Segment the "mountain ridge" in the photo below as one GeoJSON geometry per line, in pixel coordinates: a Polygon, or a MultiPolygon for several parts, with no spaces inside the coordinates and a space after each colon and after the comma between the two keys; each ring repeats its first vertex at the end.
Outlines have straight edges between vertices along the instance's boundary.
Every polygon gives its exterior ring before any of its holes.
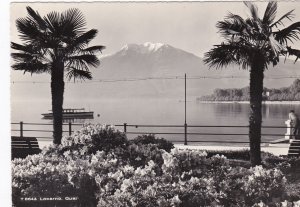
{"type": "MultiPolygon", "coordinates": [[[[240,69],[238,66],[230,66],[226,68],[217,70],[209,67],[203,63],[203,59],[191,53],[167,44],[145,42],[147,43],[137,44],[133,43],[125,45],[113,54],[101,57],[101,63],[99,67],[91,70],[94,81],[78,82],[75,84],[67,83],[65,89],[65,99],[76,99],[87,98],[91,99],[132,97],[135,98],[175,98],[181,99],[184,92],[184,80],[180,79],[170,79],[152,80],[146,78],[153,77],[183,77],[186,72],[188,77],[187,86],[187,95],[190,97],[197,97],[210,94],[216,88],[239,88],[249,84],[249,71],[240,69]],[[141,78],[146,80],[130,81],[116,81],[126,79],[130,79],[141,78]],[[116,80],[111,82],[100,82],[105,79],[116,80]],[[204,78],[192,79],[194,77],[202,77],[204,78]],[[233,76],[241,78],[232,78],[233,76]]],[[[289,86],[291,81],[287,78],[283,79],[271,79],[268,77],[293,77],[300,76],[299,63],[293,64],[293,61],[287,59],[285,66],[282,61],[275,68],[271,68],[265,72],[265,87],[274,88],[274,86],[279,87],[289,86]]],[[[12,84],[12,97],[18,97],[27,98],[30,91],[34,91],[31,96],[51,97],[50,86],[43,84],[43,87],[36,87],[36,84],[12,84]]],[[[50,81],[50,75],[47,74],[30,76],[26,74],[24,77],[19,71],[12,71],[12,81],[30,81],[35,82],[50,81]]]]}

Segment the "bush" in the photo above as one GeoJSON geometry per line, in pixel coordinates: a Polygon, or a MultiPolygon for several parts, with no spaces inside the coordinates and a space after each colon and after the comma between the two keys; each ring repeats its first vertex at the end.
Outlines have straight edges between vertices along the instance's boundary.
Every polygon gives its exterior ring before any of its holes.
{"type": "Polygon", "coordinates": [[[139,136],[132,140],[131,139],[131,143],[133,143],[137,145],[142,145],[153,144],[158,145],[156,146],[160,149],[166,150],[164,151],[170,152],[174,147],[173,143],[164,139],[165,138],[157,138],[153,135],[152,134],[148,135],[143,135],[139,136]]]}
{"type": "Polygon", "coordinates": [[[257,166],[250,169],[249,174],[243,177],[239,182],[243,183],[241,190],[244,191],[245,197],[245,203],[248,205],[253,205],[253,202],[258,203],[261,201],[268,203],[272,202],[272,198],[283,198],[286,184],[286,180],[283,174],[280,170],[276,169],[265,169],[261,166],[257,166]]]}
{"type": "Polygon", "coordinates": [[[67,136],[63,137],[62,141],[63,151],[70,150],[78,150],[82,151],[84,149],[86,153],[90,154],[94,154],[98,151],[103,151],[108,152],[113,150],[117,148],[124,149],[128,146],[129,143],[125,133],[122,132],[116,129],[112,126],[106,125],[99,125],[85,124],[81,130],[77,131],[71,136],[67,136]]]}
{"type": "MultiPolygon", "coordinates": [[[[266,156],[264,162],[270,164],[263,167],[247,168],[231,164],[231,160],[222,155],[208,156],[206,152],[198,150],[183,150],[173,149],[169,152],[165,150],[170,145],[160,139],[156,139],[152,136],[141,136],[134,141],[128,141],[124,133],[120,132],[112,127],[103,125],[85,125],[81,130],[68,137],[64,137],[60,146],[53,145],[46,148],[39,155],[31,155],[24,159],[16,159],[12,161],[12,173],[13,203],[17,206],[25,206],[20,201],[20,196],[33,197],[42,197],[49,196],[53,197],[76,196],[80,200],[74,206],[100,207],[135,206],[163,207],[210,206],[258,206],[262,203],[268,206],[280,206],[282,202],[294,202],[300,199],[298,195],[299,187],[290,183],[285,179],[285,175],[290,176],[286,173],[299,172],[299,158],[282,158],[266,156]]],[[[66,204],[57,204],[55,206],[66,206],[66,204]]]]}
{"type": "Polygon", "coordinates": [[[207,156],[210,157],[217,155],[217,154],[226,156],[229,159],[248,160],[246,161],[250,160],[250,153],[248,149],[244,149],[246,150],[208,150],[207,152],[207,156]]]}
{"type": "Polygon", "coordinates": [[[113,150],[117,148],[120,148],[125,149],[128,145],[129,143],[126,137],[125,133],[123,133],[117,130],[115,130],[115,128],[109,126],[105,126],[107,127],[103,129],[96,133],[91,136],[92,142],[91,152],[94,153],[97,151],[103,151],[108,152],[113,150]]]}
{"type": "MultiPolygon", "coordinates": [[[[96,192],[97,188],[95,181],[89,174],[88,162],[84,159],[69,159],[63,156],[46,156],[42,153],[37,155],[28,156],[24,159],[15,159],[13,162],[12,169],[13,181],[12,179],[13,203],[17,206],[23,206],[24,204],[20,202],[20,197],[38,198],[45,197],[51,197],[49,198],[57,197],[61,198],[70,197],[75,197],[79,198],[78,206],[94,206],[97,201],[94,193],[96,192]]],[[[31,206],[41,206],[41,203],[37,202],[29,205],[31,206]]],[[[48,205],[44,204],[42,206],[53,206],[53,203],[48,205]]],[[[66,204],[61,205],[65,206],[66,204]]]]}
{"type": "MultiPolygon", "coordinates": [[[[142,145],[130,144],[128,147],[127,151],[122,155],[122,159],[124,160],[128,160],[128,164],[132,165],[134,167],[144,167],[149,161],[153,160],[160,168],[163,164],[163,160],[162,156],[163,150],[159,149],[156,145],[152,144],[142,145]]],[[[156,172],[161,174],[161,170],[160,172],[156,172]]]]}

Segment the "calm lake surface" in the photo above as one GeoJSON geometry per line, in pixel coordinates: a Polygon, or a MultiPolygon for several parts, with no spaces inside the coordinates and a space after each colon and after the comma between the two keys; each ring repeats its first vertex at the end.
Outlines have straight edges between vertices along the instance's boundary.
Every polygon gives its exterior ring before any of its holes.
{"type": "MultiPolygon", "coordinates": [[[[154,99],[125,99],[119,100],[108,99],[104,100],[92,100],[82,103],[67,101],[64,104],[65,108],[84,108],[88,111],[94,111],[94,119],[84,120],[73,120],[78,123],[92,123],[111,124],[115,125],[125,123],[135,125],[184,125],[184,102],[176,100],[154,99]]],[[[187,102],[187,125],[223,126],[248,126],[249,104],[243,103],[199,103],[192,101],[187,102]]],[[[11,103],[12,111],[11,118],[11,122],[40,123],[45,123],[52,124],[51,120],[43,120],[41,114],[47,113],[51,106],[50,100],[44,101],[40,100],[28,101],[21,101],[15,101],[11,103]]],[[[285,127],[285,122],[288,118],[288,114],[289,110],[293,109],[300,114],[300,109],[299,105],[291,104],[265,104],[262,109],[263,115],[263,126],[276,126],[285,127]]],[[[248,135],[189,135],[187,140],[214,141],[248,141],[248,135]]],[[[244,134],[248,134],[248,128],[236,128],[202,127],[200,128],[190,127],[187,132],[194,133],[209,133],[244,134]]],[[[175,132],[184,133],[184,128],[128,128],[127,131],[134,132],[175,132]]],[[[263,134],[280,134],[283,136],[263,136],[262,141],[268,141],[283,138],[286,132],[286,128],[276,129],[265,128],[261,130],[263,134]]],[[[46,136],[50,137],[52,133],[24,131],[24,136],[31,136],[42,137],[46,136]]],[[[34,126],[24,125],[25,130],[37,129],[46,130],[52,130],[51,126],[34,126]]],[[[178,140],[183,141],[183,135],[157,135],[160,137],[164,137],[171,140],[178,140]]],[[[19,125],[12,125],[12,129],[19,129],[19,125]]],[[[12,135],[19,135],[19,132],[12,131],[12,135]]],[[[39,139],[42,141],[49,141],[49,139],[39,139]]],[[[66,125],[65,130],[69,129],[66,125]]]]}

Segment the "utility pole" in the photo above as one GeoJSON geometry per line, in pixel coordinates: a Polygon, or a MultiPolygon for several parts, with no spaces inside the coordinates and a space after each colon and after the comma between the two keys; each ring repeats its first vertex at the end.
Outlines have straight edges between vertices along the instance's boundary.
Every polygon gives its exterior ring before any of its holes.
{"type": "Polygon", "coordinates": [[[186,115],[186,72],[185,74],[185,115],[184,130],[185,140],[184,141],[184,145],[187,145],[187,130],[186,115]]]}

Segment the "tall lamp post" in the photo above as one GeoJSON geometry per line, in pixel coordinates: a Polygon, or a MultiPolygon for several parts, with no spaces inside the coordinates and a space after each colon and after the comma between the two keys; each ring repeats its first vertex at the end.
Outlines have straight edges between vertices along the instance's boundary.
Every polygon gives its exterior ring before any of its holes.
{"type": "Polygon", "coordinates": [[[185,137],[184,141],[184,145],[187,145],[187,130],[186,115],[186,72],[185,75],[185,116],[184,129],[184,133],[185,137]]]}

